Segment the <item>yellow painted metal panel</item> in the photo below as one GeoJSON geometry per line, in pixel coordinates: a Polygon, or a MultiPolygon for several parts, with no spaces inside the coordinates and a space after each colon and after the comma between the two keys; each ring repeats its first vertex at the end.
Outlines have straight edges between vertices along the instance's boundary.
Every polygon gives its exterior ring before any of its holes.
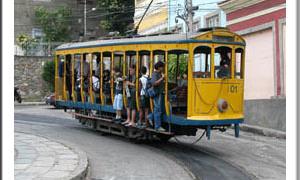
{"type": "MultiPolygon", "coordinates": [[[[153,56],[153,51],[150,51],[150,64],[149,77],[152,77],[153,67],[153,61],[154,63],[153,56]]],[[[151,97],[150,100],[150,109],[153,113],[153,101],[151,97]]]]}
{"type": "Polygon", "coordinates": [[[138,50],[136,53],[136,77],[135,84],[136,92],[135,90],[136,94],[135,93],[136,97],[136,103],[137,109],[139,112],[140,107],[139,106],[139,91],[138,93],[139,85],[139,68],[140,60],[138,50]]]}
{"type": "Polygon", "coordinates": [[[168,99],[169,99],[168,96],[168,51],[165,51],[165,106],[166,114],[169,115],[170,115],[170,103],[168,99]]]}
{"type": "MultiPolygon", "coordinates": [[[[128,103],[127,105],[127,97],[125,87],[125,81],[123,84],[123,99],[124,107],[127,107],[128,103]]],[[[123,77],[127,76],[126,75],[126,53],[124,50],[123,55],[123,62],[124,60],[123,64],[122,69],[123,67],[123,77]]]]}
{"type": "Polygon", "coordinates": [[[94,99],[93,86],[92,75],[93,77],[92,71],[93,73],[93,56],[91,56],[89,60],[90,60],[90,68],[89,83],[89,91],[91,103],[93,104],[95,103],[94,99]]]}
{"type": "Polygon", "coordinates": [[[75,90],[75,76],[74,78],[75,74],[74,71],[75,71],[74,67],[75,61],[73,53],[71,56],[71,64],[72,72],[71,70],[72,74],[71,76],[72,80],[72,96],[73,102],[75,102],[75,98],[78,98],[76,97],[75,97],[75,93],[76,95],[75,90]]]}
{"type": "Polygon", "coordinates": [[[104,105],[104,101],[103,88],[103,53],[101,53],[100,56],[100,65],[101,63],[100,68],[100,94],[101,104],[104,105]]]}
{"type": "Polygon", "coordinates": [[[111,74],[110,79],[111,77],[110,82],[110,86],[111,98],[112,104],[114,101],[114,72],[115,74],[114,69],[114,53],[112,50],[111,57],[111,74]]]}
{"type": "Polygon", "coordinates": [[[80,57],[80,87],[81,101],[84,102],[85,102],[84,92],[83,91],[83,86],[84,85],[83,81],[84,83],[83,79],[84,75],[83,77],[83,54],[81,54],[80,57]]]}
{"type": "Polygon", "coordinates": [[[55,90],[55,98],[57,101],[58,97],[58,90],[59,86],[58,81],[58,60],[57,56],[59,55],[55,54],[54,58],[55,64],[55,88],[54,86],[55,90]]]}

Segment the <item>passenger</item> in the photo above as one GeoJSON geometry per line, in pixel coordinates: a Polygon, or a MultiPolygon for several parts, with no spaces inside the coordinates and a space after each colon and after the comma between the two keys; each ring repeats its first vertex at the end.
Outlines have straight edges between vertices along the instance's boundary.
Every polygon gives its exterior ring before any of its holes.
{"type": "Polygon", "coordinates": [[[150,100],[148,96],[146,96],[147,80],[148,82],[149,77],[147,74],[147,69],[144,65],[141,69],[141,71],[142,77],[140,78],[139,79],[140,104],[139,119],[140,127],[143,128],[148,127],[148,123],[147,119],[149,111],[150,105],[150,100]]]}
{"type": "Polygon", "coordinates": [[[221,53],[221,58],[222,58],[220,62],[220,68],[217,74],[218,78],[229,78],[230,76],[230,71],[229,67],[230,61],[227,54],[223,53],[222,55],[221,53]]]}
{"type": "Polygon", "coordinates": [[[183,79],[180,79],[180,81],[178,81],[178,87],[182,88],[183,87],[187,87],[187,81],[188,83],[187,78],[188,77],[186,71],[182,76],[183,79]]]}
{"type": "Polygon", "coordinates": [[[104,92],[104,94],[110,94],[110,71],[108,70],[104,70],[103,75],[103,84],[104,88],[103,86],[104,92]]]}
{"type": "Polygon", "coordinates": [[[93,72],[95,72],[95,75],[99,77],[100,75],[100,55],[93,55],[93,72]]]}
{"type": "Polygon", "coordinates": [[[93,90],[95,93],[99,93],[100,89],[100,85],[99,78],[96,74],[95,76],[95,72],[93,72],[92,80],[93,86],[93,90]]]}
{"type": "Polygon", "coordinates": [[[92,87],[94,92],[96,96],[96,103],[98,104],[100,101],[99,92],[100,94],[100,79],[99,77],[95,75],[95,71],[93,71],[92,82],[93,83],[92,87]]]}
{"type": "Polygon", "coordinates": [[[169,91],[170,93],[174,93],[173,92],[181,90],[182,88],[186,88],[187,86],[187,73],[185,73],[182,75],[182,79],[181,76],[178,76],[177,79],[177,86],[169,91]]]}
{"type": "Polygon", "coordinates": [[[115,95],[114,100],[113,107],[116,111],[116,116],[115,121],[119,123],[120,123],[122,119],[121,115],[123,108],[123,79],[119,68],[116,68],[114,71],[115,79],[115,95]]]}
{"type": "Polygon", "coordinates": [[[163,106],[164,100],[163,92],[164,84],[164,73],[163,75],[164,63],[160,61],[156,63],[154,67],[155,68],[153,73],[152,74],[152,79],[151,77],[152,84],[156,93],[156,96],[153,98],[154,102],[154,117],[155,127],[154,125],[155,130],[160,131],[165,131],[165,129],[161,127],[162,116],[164,111],[164,104],[163,106]]]}
{"type": "Polygon", "coordinates": [[[127,108],[127,119],[123,124],[127,126],[135,126],[136,114],[136,94],[135,96],[136,90],[135,83],[136,79],[135,70],[136,69],[135,65],[131,65],[131,66],[129,69],[129,78],[127,78],[126,85],[127,86],[128,86],[129,91],[129,95],[127,94],[128,107],[127,108]]]}

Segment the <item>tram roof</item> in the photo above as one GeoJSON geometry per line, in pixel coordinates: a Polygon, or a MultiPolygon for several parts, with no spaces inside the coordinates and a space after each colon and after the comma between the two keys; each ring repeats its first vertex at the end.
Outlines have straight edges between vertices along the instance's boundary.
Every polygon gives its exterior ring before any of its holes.
{"type": "MultiPolygon", "coordinates": [[[[93,47],[110,46],[126,45],[135,44],[159,44],[182,43],[203,42],[217,42],[215,41],[209,40],[205,40],[197,39],[197,36],[198,37],[209,32],[210,31],[203,31],[205,32],[200,32],[189,34],[159,34],[155,35],[137,36],[133,37],[113,38],[109,38],[98,40],[82,42],[68,43],[63,44],[57,47],[56,50],[65,50],[72,49],[89,48],[93,47]]],[[[219,43],[229,43],[224,41],[219,43]]],[[[224,31],[229,32],[231,31],[226,30],[224,31]]],[[[234,33],[230,32],[233,34],[236,34],[234,33]]],[[[210,32],[213,31],[212,29],[210,32]]],[[[241,44],[244,45],[244,43],[241,44]]]]}

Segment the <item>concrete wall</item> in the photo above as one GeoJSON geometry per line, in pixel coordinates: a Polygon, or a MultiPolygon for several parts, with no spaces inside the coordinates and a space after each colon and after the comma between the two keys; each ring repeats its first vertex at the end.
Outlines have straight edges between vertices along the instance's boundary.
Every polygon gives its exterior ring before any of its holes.
{"type": "Polygon", "coordinates": [[[245,116],[245,122],[246,124],[259,126],[284,131],[286,130],[286,99],[263,99],[259,100],[246,100],[244,104],[245,116]]]}
{"type": "Polygon", "coordinates": [[[45,57],[19,56],[15,56],[14,59],[14,85],[18,87],[19,87],[23,101],[42,101],[44,97],[50,93],[48,89],[48,87],[46,83],[42,78],[42,69],[43,65],[46,61],[50,61],[54,58],[50,57],[45,57]]]}

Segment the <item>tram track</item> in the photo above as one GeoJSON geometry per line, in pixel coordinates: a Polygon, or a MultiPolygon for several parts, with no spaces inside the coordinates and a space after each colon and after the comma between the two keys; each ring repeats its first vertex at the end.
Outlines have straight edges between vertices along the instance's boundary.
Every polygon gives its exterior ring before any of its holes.
{"type": "Polygon", "coordinates": [[[163,152],[167,157],[171,158],[184,167],[193,179],[198,180],[252,180],[257,178],[252,175],[248,173],[243,169],[234,165],[207,152],[200,150],[196,149],[191,145],[182,143],[178,144],[177,142],[171,141],[172,142],[164,143],[156,142],[148,145],[153,148],[157,149],[163,152]]]}

